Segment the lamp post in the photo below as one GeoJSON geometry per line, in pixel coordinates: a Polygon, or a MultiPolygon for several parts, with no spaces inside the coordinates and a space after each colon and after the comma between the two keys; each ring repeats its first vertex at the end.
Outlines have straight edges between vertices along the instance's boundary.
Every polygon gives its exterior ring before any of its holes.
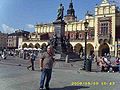
{"type": "Polygon", "coordinates": [[[87,54],[87,29],[89,24],[86,19],[84,23],[85,31],[85,45],[84,58],[84,65],[83,69],[85,70],[86,66],[87,54]]]}
{"type": "Polygon", "coordinates": [[[118,47],[119,47],[118,43],[119,39],[117,37],[117,58],[118,56],[118,47]]]}

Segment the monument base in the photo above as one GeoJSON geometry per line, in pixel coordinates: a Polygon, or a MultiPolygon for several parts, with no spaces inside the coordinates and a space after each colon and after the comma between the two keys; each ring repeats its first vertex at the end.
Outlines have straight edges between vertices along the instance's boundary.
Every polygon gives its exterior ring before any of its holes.
{"type": "Polygon", "coordinates": [[[60,60],[65,61],[67,58],[67,61],[66,62],[78,60],[80,60],[79,54],[78,56],[76,53],[72,52],[69,51],[71,51],[70,47],[71,49],[70,44],[68,39],[66,39],[65,32],[65,28],[66,22],[65,24],[64,20],[55,20],[57,21],[53,22],[54,28],[54,35],[52,41],[54,42],[52,44],[55,50],[56,56],[56,60],[60,60]]]}
{"type": "Polygon", "coordinates": [[[53,45],[56,51],[56,53],[60,53],[60,54],[64,52],[65,52],[65,28],[66,22],[65,24],[64,20],[55,20],[57,21],[53,22],[54,28],[54,37],[52,38],[56,39],[54,41],[55,44],[53,45]]]}
{"type": "Polygon", "coordinates": [[[81,60],[78,54],[77,54],[73,52],[69,53],[55,53],[55,59],[58,61],[73,62],[76,61],[80,61],[81,60]]]}

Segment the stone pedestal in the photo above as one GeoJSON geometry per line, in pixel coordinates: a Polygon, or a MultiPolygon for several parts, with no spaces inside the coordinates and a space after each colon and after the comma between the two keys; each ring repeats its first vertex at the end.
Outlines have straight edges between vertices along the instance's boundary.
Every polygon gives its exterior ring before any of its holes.
{"type": "Polygon", "coordinates": [[[50,44],[54,47],[55,51],[55,54],[59,54],[60,58],[59,56],[60,59],[57,60],[65,60],[67,63],[71,61],[69,60],[78,60],[79,59],[80,61],[79,55],[76,54],[76,53],[68,51],[71,50],[70,43],[68,39],[66,39],[65,34],[65,28],[66,22],[65,24],[64,20],[55,20],[57,21],[53,22],[54,28],[54,34],[51,40],[50,39],[50,44]]]}
{"type": "Polygon", "coordinates": [[[57,21],[53,22],[54,28],[54,34],[56,39],[55,42],[56,43],[55,48],[58,53],[60,53],[64,52],[64,46],[63,48],[64,43],[65,33],[65,28],[66,22],[65,24],[64,20],[55,20],[57,21]]]}

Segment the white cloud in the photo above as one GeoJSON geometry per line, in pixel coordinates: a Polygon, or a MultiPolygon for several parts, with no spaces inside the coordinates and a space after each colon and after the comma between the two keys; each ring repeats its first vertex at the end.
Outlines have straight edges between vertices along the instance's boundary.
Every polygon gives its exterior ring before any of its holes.
{"type": "Polygon", "coordinates": [[[5,24],[2,24],[1,26],[3,30],[3,33],[12,33],[17,29],[13,29],[15,28],[9,26],[5,24]]]}
{"type": "Polygon", "coordinates": [[[30,24],[26,24],[26,28],[31,29],[35,28],[34,27],[34,25],[30,24]]]}
{"type": "Polygon", "coordinates": [[[119,2],[120,2],[120,0],[115,0],[119,2]]]}
{"type": "Polygon", "coordinates": [[[116,4],[120,4],[120,0],[114,0],[116,4]]]}

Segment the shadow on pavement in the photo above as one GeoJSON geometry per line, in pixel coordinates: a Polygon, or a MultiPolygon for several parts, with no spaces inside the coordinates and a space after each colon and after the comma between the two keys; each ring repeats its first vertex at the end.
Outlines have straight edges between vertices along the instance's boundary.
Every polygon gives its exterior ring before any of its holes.
{"type": "MultiPolygon", "coordinates": [[[[0,64],[2,64],[2,65],[10,65],[10,66],[22,66],[21,64],[4,63],[4,62],[0,62],[0,64]]],[[[23,67],[24,67],[24,66],[23,67]]]]}
{"type": "Polygon", "coordinates": [[[78,90],[79,89],[90,88],[89,86],[65,86],[67,87],[59,88],[52,88],[49,90],[78,90]]]}

